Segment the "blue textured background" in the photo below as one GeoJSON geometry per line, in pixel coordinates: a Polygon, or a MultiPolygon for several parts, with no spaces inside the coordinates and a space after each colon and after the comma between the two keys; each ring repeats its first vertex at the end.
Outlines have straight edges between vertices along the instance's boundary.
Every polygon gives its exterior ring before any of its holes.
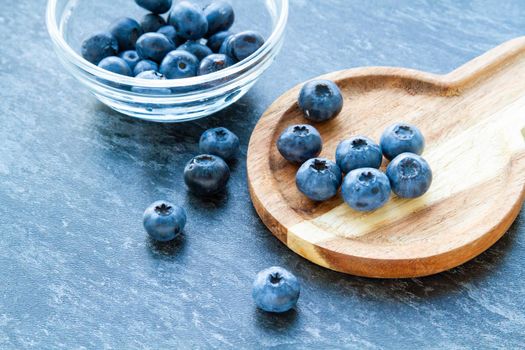
{"type": "Polygon", "coordinates": [[[251,206],[246,184],[245,157],[250,134],[259,116],[275,98],[302,80],[335,70],[364,65],[404,66],[439,73],[447,72],[500,43],[525,32],[525,1],[405,1],[291,0],[291,14],[286,44],[276,63],[249,94],[236,105],[208,119],[182,125],[161,125],[144,123],[120,116],[98,103],[61,68],[51,48],[44,23],[45,0],[0,1],[0,225],[0,349],[162,349],[207,348],[401,348],[458,349],[481,348],[525,348],[525,244],[523,214],[499,243],[474,261],[452,271],[428,278],[384,281],[352,277],[322,269],[291,253],[266,230],[251,206]],[[181,175],[184,165],[197,151],[197,138],[205,129],[223,124],[241,136],[242,157],[234,169],[227,196],[210,203],[186,194],[181,175]],[[296,311],[277,317],[255,310],[249,291],[256,271],[273,264],[285,266],[300,278],[304,289],[296,311]],[[144,207],[162,197],[185,205],[190,219],[184,238],[173,245],[156,246],[146,238],[140,221],[144,207]]]}

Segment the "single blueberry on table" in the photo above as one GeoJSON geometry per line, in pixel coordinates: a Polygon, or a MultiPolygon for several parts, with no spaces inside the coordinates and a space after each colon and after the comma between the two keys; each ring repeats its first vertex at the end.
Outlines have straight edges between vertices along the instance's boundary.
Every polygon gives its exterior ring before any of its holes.
{"type": "Polygon", "coordinates": [[[184,39],[179,37],[175,28],[171,25],[167,25],[162,27],[156,32],[164,35],[169,39],[177,46],[178,46],[184,43],[185,41],[184,39]]]}
{"type": "Polygon", "coordinates": [[[110,56],[114,56],[118,53],[119,49],[118,42],[112,34],[108,32],[100,32],[90,37],[83,42],[81,48],[81,53],[83,58],[92,63],[96,65],[103,59],[110,56]]]}
{"type": "Polygon", "coordinates": [[[324,201],[334,197],[337,193],[342,181],[342,174],[337,164],[327,159],[321,158],[314,158],[305,162],[299,169],[296,176],[296,184],[299,191],[312,200],[317,201],[324,201]]]}
{"type": "Polygon", "coordinates": [[[179,36],[188,40],[197,40],[204,37],[208,30],[208,23],[204,12],[199,8],[193,4],[187,1],[181,1],[175,5],[170,14],[168,22],[175,27],[179,36]]]}
{"type": "MultiPolygon", "coordinates": [[[[168,88],[148,88],[137,86],[133,86],[131,90],[136,93],[155,95],[170,95],[172,91],[168,88]]],[[[165,76],[155,71],[151,70],[149,71],[144,71],[135,77],[139,79],[156,80],[166,80],[165,76]]]]}
{"type": "Polygon", "coordinates": [[[215,155],[221,157],[222,159],[229,160],[235,158],[239,151],[240,143],[238,137],[232,132],[226,128],[222,127],[206,130],[201,136],[199,143],[199,148],[202,153],[215,155]]]}
{"type": "Polygon", "coordinates": [[[162,16],[156,14],[150,13],[151,14],[147,14],[142,18],[141,23],[140,23],[144,33],[152,32],[156,32],[162,27],[166,25],[166,22],[162,16]]]}
{"type": "Polygon", "coordinates": [[[229,50],[235,59],[242,61],[250,56],[263,46],[264,42],[264,38],[259,33],[252,31],[245,31],[234,35],[228,42],[230,46],[229,50]]]}
{"type": "Polygon", "coordinates": [[[421,196],[427,192],[431,185],[432,181],[432,172],[428,162],[418,155],[411,153],[402,153],[392,160],[392,162],[387,166],[386,175],[388,176],[393,192],[398,196],[402,198],[416,198],[421,196]]]}
{"type": "Polygon", "coordinates": [[[172,5],[172,0],[135,0],[136,4],[141,7],[155,14],[161,14],[165,13],[169,11],[172,5]]]}
{"type": "Polygon", "coordinates": [[[322,139],[320,133],[312,126],[304,124],[293,125],[286,128],[280,136],[277,142],[277,147],[281,155],[288,161],[301,164],[310,159],[316,157],[321,153],[322,147],[322,139]]]}
{"type": "Polygon", "coordinates": [[[181,207],[166,201],[157,201],[149,206],[145,211],[143,217],[143,224],[146,231],[153,239],[162,242],[170,241],[176,238],[183,230],[186,224],[187,218],[185,210],[181,207]]]}
{"type": "Polygon", "coordinates": [[[213,53],[210,48],[205,45],[204,45],[197,41],[187,41],[182,45],[177,48],[177,50],[183,50],[188,52],[196,56],[199,61],[212,54],[214,54],[213,53]]]}
{"type": "Polygon", "coordinates": [[[372,139],[362,136],[356,136],[341,142],[336,149],[336,162],[342,171],[344,173],[348,173],[353,170],[361,168],[380,168],[382,161],[382,153],[380,147],[372,139]]]}
{"type": "Polygon", "coordinates": [[[105,58],[99,62],[98,67],[102,68],[108,71],[118,74],[126,76],[131,76],[132,72],[129,66],[126,61],[119,57],[115,56],[111,56],[105,58]]]}
{"type": "Polygon", "coordinates": [[[191,77],[196,76],[199,65],[199,60],[192,54],[186,51],[180,50],[176,50],[169,53],[162,62],[160,68],[160,72],[165,75],[169,79],[177,79],[191,77]]]}
{"type": "Polygon", "coordinates": [[[136,50],[139,55],[142,59],[147,59],[152,60],[156,62],[161,62],[165,58],[167,54],[175,49],[175,44],[164,35],[159,33],[146,33],[140,37],[136,44],[136,50]]]}
{"type": "Polygon", "coordinates": [[[302,87],[298,101],[300,109],[302,110],[306,119],[315,122],[321,122],[326,121],[335,117],[341,112],[343,105],[343,98],[340,90],[334,82],[327,80],[315,80],[307,83],[302,87]]]}
{"type": "Polygon", "coordinates": [[[117,39],[120,51],[133,50],[135,49],[135,46],[138,39],[143,33],[142,29],[139,23],[133,19],[127,17],[123,17],[118,19],[112,23],[109,27],[108,31],[117,39]]]}
{"type": "Polygon", "coordinates": [[[359,211],[372,211],[384,206],[388,201],[390,197],[391,189],[389,181],[386,175],[377,169],[373,168],[362,168],[351,171],[345,178],[342,185],[342,193],[345,201],[352,209],[359,211]]]}
{"type": "Polygon", "coordinates": [[[218,54],[224,41],[229,37],[233,35],[233,32],[229,31],[221,31],[211,36],[207,41],[207,46],[214,52],[218,54]]]}
{"type": "Polygon", "coordinates": [[[228,30],[233,24],[235,20],[235,16],[234,11],[232,6],[229,2],[222,0],[216,0],[207,5],[204,9],[204,13],[208,22],[208,31],[206,36],[209,37],[219,32],[228,30]]]}
{"type": "Polygon", "coordinates": [[[203,59],[200,64],[198,72],[198,75],[205,75],[213,73],[222,70],[231,66],[236,63],[229,57],[225,55],[221,54],[211,54],[203,59]]]}
{"type": "Polygon", "coordinates": [[[230,176],[230,169],[223,159],[217,156],[204,154],[205,155],[199,155],[188,162],[184,170],[184,180],[190,191],[197,195],[204,196],[208,196],[216,194],[225,188],[230,176]]]}
{"type": "Polygon", "coordinates": [[[153,61],[149,60],[140,60],[136,65],[133,71],[133,75],[137,76],[143,72],[148,71],[158,71],[159,67],[157,63],[153,61]]]}
{"type": "Polygon", "coordinates": [[[140,60],[141,60],[136,51],[132,50],[128,50],[123,52],[119,54],[119,57],[123,59],[128,65],[132,71],[133,71],[140,60]]]}
{"type": "Polygon", "coordinates": [[[296,277],[290,272],[283,268],[274,266],[261,271],[257,275],[254,281],[252,289],[252,296],[257,307],[267,312],[281,313],[291,310],[296,304],[300,295],[300,284],[296,277]]]}
{"type": "Polygon", "coordinates": [[[388,127],[381,136],[380,144],[384,155],[387,159],[391,160],[393,159],[402,153],[408,152],[420,155],[423,152],[425,145],[424,137],[418,128],[413,125],[406,123],[397,123],[388,127]]]}

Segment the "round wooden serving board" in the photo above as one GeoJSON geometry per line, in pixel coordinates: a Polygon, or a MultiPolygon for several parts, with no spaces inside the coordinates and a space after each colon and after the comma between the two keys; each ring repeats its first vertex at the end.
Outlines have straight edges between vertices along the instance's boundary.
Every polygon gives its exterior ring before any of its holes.
{"type": "Polygon", "coordinates": [[[419,199],[405,200],[393,196],[385,207],[371,213],[361,213],[351,210],[339,196],[325,203],[315,203],[300,194],[295,185],[295,174],[298,168],[283,159],[276,148],[276,141],[281,132],[290,124],[307,123],[297,105],[297,98],[302,84],[282,95],[260,119],[250,141],[247,166],[250,190],[254,206],[265,224],[280,240],[296,253],[317,264],[335,270],[356,275],[383,278],[401,278],[430,275],[458,266],[486,250],[505,233],[520,211],[524,197],[525,163],[525,38],[519,38],[508,42],[477,58],[447,75],[438,75],[400,68],[373,67],[359,68],[332,73],[320,78],[335,80],[344,95],[344,109],[338,117],[326,123],[315,124],[323,137],[324,147],[321,156],[334,159],[336,146],[340,141],[353,135],[367,135],[378,141],[384,128],[399,120],[417,125],[426,137],[426,148],[423,154],[433,168],[434,180],[429,192],[419,199]]]}

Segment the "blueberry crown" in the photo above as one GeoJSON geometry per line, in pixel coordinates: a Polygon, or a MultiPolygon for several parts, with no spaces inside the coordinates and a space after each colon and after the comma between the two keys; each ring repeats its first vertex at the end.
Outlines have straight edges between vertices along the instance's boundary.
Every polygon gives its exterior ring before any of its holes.
{"type": "Polygon", "coordinates": [[[160,215],[169,215],[172,211],[173,207],[165,203],[163,203],[155,207],[155,212],[160,215]]]}

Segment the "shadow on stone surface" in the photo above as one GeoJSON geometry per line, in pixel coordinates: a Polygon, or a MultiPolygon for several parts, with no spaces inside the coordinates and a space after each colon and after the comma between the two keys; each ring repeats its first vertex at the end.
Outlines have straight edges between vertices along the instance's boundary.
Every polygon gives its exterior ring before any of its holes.
{"type": "Polygon", "coordinates": [[[298,311],[295,308],[290,310],[287,312],[279,314],[266,312],[256,308],[254,311],[254,319],[258,329],[260,329],[266,332],[273,333],[287,332],[291,330],[295,327],[300,316],[298,311]]]}

